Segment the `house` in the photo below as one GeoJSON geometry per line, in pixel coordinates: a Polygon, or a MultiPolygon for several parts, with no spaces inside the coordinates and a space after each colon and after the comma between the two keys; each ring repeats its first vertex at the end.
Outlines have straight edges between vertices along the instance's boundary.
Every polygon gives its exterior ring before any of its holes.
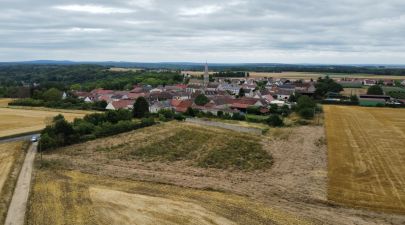
{"type": "Polygon", "coordinates": [[[113,95],[114,91],[112,90],[96,89],[95,89],[91,91],[91,93],[93,96],[108,95],[113,95]]]}
{"type": "Polygon", "coordinates": [[[394,80],[386,79],[384,79],[383,82],[384,85],[387,86],[394,86],[394,82],[395,84],[394,80]]]}
{"type": "Polygon", "coordinates": [[[203,86],[198,84],[190,84],[188,85],[187,86],[186,91],[190,93],[194,93],[199,90],[202,90],[203,86]]]}
{"type": "Polygon", "coordinates": [[[206,91],[217,91],[219,87],[219,83],[209,83],[206,88],[206,91]]]}
{"type": "Polygon", "coordinates": [[[113,101],[108,104],[106,108],[107,110],[111,110],[126,109],[132,109],[135,102],[134,100],[121,100],[117,101],[113,101]]]}
{"type": "Polygon", "coordinates": [[[163,92],[151,92],[148,97],[148,98],[150,102],[157,101],[162,101],[174,99],[173,98],[174,95],[172,93],[165,91],[161,91],[163,92]]]}
{"type": "Polygon", "coordinates": [[[389,102],[391,98],[390,96],[382,95],[360,95],[359,101],[361,106],[375,106],[381,104],[385,105],[385,104],[388,100],[389,102]]]}
{"type": "Polygon", "coordinates": [[[274,104],[280,107],[284,106],[286,104],[285,101],[278,100],[274,100],[269,103],[273,105],[274,104]]]}
{"type": "Polygon", "coordinates": [[[404,79],[401,83],[402,86],[405,86],[405,81],[404,79]]]}
{"type": "Polygon", "coordinates": [[[160,110],[165,109],[172,109],[170,102],[171,101],[157,101],[153,103],[152,103],[149,108],[149,111],[152,113],[158,113],[160,110]]]}
{"type": "Polygon", "coordinates": [[[240,87],[239,85],[233,84],[223,83],[217,88],[221,91],[227,91],[234,95],[237,95],[239,93],[240,87]]]}
{"type": "MultiPolygon", "coordinates": [[[[191,100],[184,100],[180,102],[177,104],[178,105],[174,107],[176,112],[181,112],[183,113],[187,111],[187,109],[193,105],[193,101],[191,100]]],[[[173,105],[173,102],[172,103],[173,105]]]]}
{"type": "Polygon", "coordinates": [[[276,91],[275,95],[277,95],[277,99],[280,100],[281,100],[285,101],[289,99],[291,95],[292,95],[296,92],[294,91],[296,90],[280,89],[276,91]]]}
{"type": "Polygon", "coordinates": [[[254,106],[258,106],[260,107],[266,105],[266,103],[265,101],[261,99],[247,98],[242,98],[240,99],[235,99],[231,106],[229,107],[232,109],[237,109],[243,112],[246,112],[247,108],[254,106]]]}
{"type": "Polygon", "coordinates": [[[363,85],[368,86],[373,86],[377,84],[377,81],[375,80],[368,79],[364,79],[363,81],[363,85]]]}

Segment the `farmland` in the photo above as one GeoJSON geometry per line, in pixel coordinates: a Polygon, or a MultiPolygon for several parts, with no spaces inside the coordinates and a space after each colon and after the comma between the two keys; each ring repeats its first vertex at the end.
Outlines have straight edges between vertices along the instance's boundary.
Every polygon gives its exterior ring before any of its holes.
{"type": "Polygon", "coordinates": [[[329,160],[328,175],[329,179],[328,186],[328,199],[338,203],[354,207],[359,207],[381,211],[390,212],[405,213],[405,176],[403,172],[405,168],[405,110],[400,109],[378,108],[345,107],[339,106],[325,106],[328,149],[328,156],[329,160]]]}
{"type": "Polygon", "coordinates": [[[259,204],[253,203],[245,197],[213,191],[198,190],[167,185],[133,181],[103,177],[85,174],[73,171],[56,171],[42,168],[37,174],[30,202],[28,217],[28,224],[109,224],[143,224],[147,225],[202,224],[219,224],[230,225],[243,223],[244,224],[312,224],[307,221],[297,219],[284,212],[259,204]]]}
{"type": "Polygon", "coordinates": [[[40,130],[44,128],[47,122],[55,116],[59,114],[63,114],[67,120],[71,121],[75,118],[83,117],[87,112],[83,111],[59,111],[35,109],[6,108],[0,108],[0,137],[8,136],[23,133],[31,132],[40,130]]]}
{"type": "MultiPolygon", "coordinates": [[[[328,73],[306,72],[284,72],[280,73],[262,72],[249,72],[250,76],[250,77],[254,78],[259,77],[263,77],[284,78],[297,80],[301,79],[306,80],[314,79],[314,80],[320,77],[328,75],[332,78],[338,79],[348,77],[352,78],[373,79],[387,79],[402,80],[405,78],[402,76],[383,75],[363,74],[350,74],[328,73]]],[[[188,74],[192,76],[198,77],[204,74],[202,73],[204,72],[196,71],[182,71],[183,74],[188,74]]],[[[211,76],[214,72],[210,72],[211,76]]]]}
{"type": "Polygon", "coordinates": [[[25,146],[27,145],[23,142],[13,142],[11,143],[4,143],[0,144],[0,224],[3,224],[7,211],[8,205],[11,199],[12,194],[14,189],[14,185],[23,160],[25,146]]]}
{"type": "Polygon", "coordinates": [[[122,134],[57,149],[44,154],[42,167],[38,159],[28,214],[29,224],[64,224],[68,223],[81,224],[162,224],[162,220],[167,224],[195,224],[190,221],[203,221],[198,224],[331,224],[335,225],[358,224],[363,225],[400,224],[405,222],[404,216],[389,214],[378,214],[370,211],[338,205],[328,200],[328,185],[327,149],[323,126],[306,126],[274,128],[259,136],[189,123],[173,121],[122,134]],[[242,140],[247,143],[230,144],[237,139],[242,140]],[[256,154],[245,154],[246,150],[256,154]],[[212,155],[207,161],[206,155],[212,155]]]}

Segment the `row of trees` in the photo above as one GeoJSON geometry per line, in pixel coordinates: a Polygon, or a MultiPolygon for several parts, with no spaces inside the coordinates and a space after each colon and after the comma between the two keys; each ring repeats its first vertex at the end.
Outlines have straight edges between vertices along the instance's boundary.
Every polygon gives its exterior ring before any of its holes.
{"type": "Polygon", "coordinates": [[[131,112],[127,110],[118,110],[116,111],[110,111],[103,113],[98,113],[86,115],[83,119],[76,119],[70,123],[61,115],[54,117],[52,124],[48,125],[41,133],[41,137],[40,144],[42,149],[45,150],[52,149],[85,141],[117,134],[153,125],[155,123],[153,119],[147,118],[142,119],[141,122],[136,122],[132,121],[133,116],[131,112]]]}

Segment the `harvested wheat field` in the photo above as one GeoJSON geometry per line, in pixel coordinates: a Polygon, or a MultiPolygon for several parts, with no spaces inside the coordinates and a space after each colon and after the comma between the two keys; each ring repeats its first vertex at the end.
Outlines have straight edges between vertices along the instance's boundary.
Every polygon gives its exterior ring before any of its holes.
{"type": "Polygon", "coordinates": [[[349,206],[360,207],[381,211],[401,213],[405,213],[405,109],[348,107],[344,106],[325,106],[327,137],[328,142],[329,162],[328,175],[329,179],[328,188],[328,199],[338,203],[342,203],[349,206]]]}
{"type": "Polygon", "coordinates": [[[310,223],[275,209],[249,201],[246,197],[218,192],[192,189],[160,184],[123,180],[85,174],[79,172],[48,169],[42,169],[37,171],[30,201],[28,215],[28,224],[74,224],[78,225],[83,224],[88,225],[92,224],[123,225],[127,224],[154,225],[171,225],[194,224],[208,225],[261,224],[310,224],[310,223]]]}
{"type": "Polygon", "coordinates": [[[0,224],[3,224],[7,211],[9,202],[10,202],[14,187],[17,176],[22,164],[25,153],[26,143],[22,142],[13,142],[9,143],[4,143],[0,144],[0,224]]]}
{"type": "Polygon", "coordinates": [[[6,98],[0,98],[0,107],[7,107],[9,102],[10,102],[14,99],[6,98]]]}
{"type": "MultiPolygon", "coordinates": [[[[238,224],[256,224],[237,216],[242,212],[250,212],[250,207],[237,203],[231,218],[204,202],[208,201],[215,205],[207,193],[221,193],[204,191],[209,190],[219,191],[226,196],[237,196],[247,200],[253,204],[262,204],[278,213],[267,213],[267,210],[263,211],[270,218],[257,224],[304,224],[308,222],[313,224],[346,225],[350,224],[365,225],[405,224],[405,216],[388,214],[341,206],[331,203],[327,198],[327,151],[324,126],[305,126],[278,128],[272,128],[263,135],[254,135],[184,122],[173,121],[113,136],[66,147],[44,154],[44,166],[55,171],[77,171],[94,176],[104,177],[112,185],[117,178],[137,183],[146,181],[149,185],[145,192],[155,185],[169,184],[183,191],[190,190],[200,190],[201,196],[192,197],[200,201],[192,205],[191,209],[202,207],[206,210],[238,224]],[[280,214],[287,215],[292,222],[272,218],[280,214]]],[[[92,199],[74,197],[69,204],[80,210],[81,205],[96,201],[100,205],[98,210],[125,216],[128,211],[138,210],[132,203],[118,204],[115,199],[127,198],[145,202],[153,202],[156,198],[145,200],[141,193],[117,187],[113,188],[107,185],[99,185],[91,180],[91,188],[84,191],[92,199]],[[110,204],[117,205],[125,211],[112,212],[110,204]],[[106,188],[113,197],[106,199],[102,197],[106,188]]],[[[50,179],[37,181],[43,183],[42,188],[54,191],[54,186],[45,186],[49,182],[57,182],[50,174],[50,179]]],[[[66,182],[56,187],[70,191],[71,187],[66,182]]],[[[179,201],[191,201],[171,198],[175,202],[165,201],[177,205],[179,201]]],[[[51,192],[49,196],[58,196],[63,199],[65,195],[51,192]]],[[[151,208],[142,208],[150,214],[155,214],[151,208]]],[[[73,180],[62,174],[63,179],[73,180]]],[[[76,192],[75,196],[82,196],[81,192],[76,192]]],[[[159,195],[148,194],[148,196],[163,197],[159,195]]],[[[121,219],[111,221],[121,223],[121,219]]]]}
{"type": "Polygon", "coordinates": [[[85,111],[81,111],[73,112],[75,111],[63,112],[56,111],[36,110],[21,109],[7,108],[0,108],[0,137],[8,136],[17,134],[24,133],[41,130],[45,127],[46,123],[50,120],[55,116],[59,114],[63,114],[67,120],[71,121],[75,118],[80,118],[87,114],[85,111]]]}

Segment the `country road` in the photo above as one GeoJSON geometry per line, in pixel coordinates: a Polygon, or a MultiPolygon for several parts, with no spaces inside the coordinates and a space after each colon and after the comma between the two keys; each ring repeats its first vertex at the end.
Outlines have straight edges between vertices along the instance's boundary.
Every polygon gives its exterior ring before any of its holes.
{"type": "Polygon", "coordinates": [[[5,223],[5,225],[23,225],[25,217],[26,210],[30,189],[31,179],[34,161],[37,150],[37,143],[33,143],[30,147],[27,153],[20,173],[18,179],[11,202],[9,207],[8,212],[5,223]]]}
{"type": "Polygon", "coordinates": [[[32,136],[38,136],[41,134],[28,134],[30,135],[25,135],[16,137],[8,138],[3,138],[5,139],[0,138],[0,143],[4,143],[13,142],[19,141],[30,140],[32,136]]]}

